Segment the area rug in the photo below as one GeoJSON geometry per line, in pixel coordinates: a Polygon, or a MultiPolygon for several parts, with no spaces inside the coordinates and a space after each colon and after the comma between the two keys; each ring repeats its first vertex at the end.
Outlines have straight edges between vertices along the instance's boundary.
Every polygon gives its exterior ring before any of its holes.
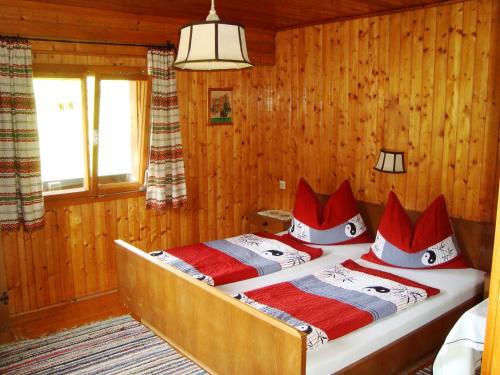
{"type": "Polygon", "coordinates": [[[26,340],[0,346],[0,374],[181,374],[206,374],[206,372],[191,361],[181,355],[151,331],[129,316],[122,316],[32,340],[26,340]]]}
{"type": "Polygon", "coordinates": [[[416,372],[416,375],[432,375],[433,373],[432,369],[432,365],[429,366],[424,368],[416,372]]]}

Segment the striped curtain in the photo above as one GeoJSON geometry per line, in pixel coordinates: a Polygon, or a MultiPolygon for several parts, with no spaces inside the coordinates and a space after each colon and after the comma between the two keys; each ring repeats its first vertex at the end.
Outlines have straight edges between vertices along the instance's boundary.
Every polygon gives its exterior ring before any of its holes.
{"type": "Polygon", "coordinates": [[[148,51],[148,71],[152,79],[151,113],[150,118],[151,125],[150,154],[147,183],[146,206],[157,210],[163,210],[170,206],[177,207],[187,200],[187,196],[185,180],[182,143],[180,129],[178,103],[176,85],[176,75],[172,65],[174,61],[174,52],[154,49],[148,51]]]}
{"type": "Polygon", "coordinates": [[[0,230],[17,230],[22,223],[25,230],[29,231],[42,227],[44,218],[44,207],[42,193],[41,167],[32,73],[31,46],[28,42],[24,41],[5,39],[0,39],[0,208],[0,230]]]}

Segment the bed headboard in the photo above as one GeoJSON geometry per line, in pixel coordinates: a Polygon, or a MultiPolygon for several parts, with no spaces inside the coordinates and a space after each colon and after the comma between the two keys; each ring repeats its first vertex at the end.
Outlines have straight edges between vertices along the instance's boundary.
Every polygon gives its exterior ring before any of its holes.
{"type": "MultiPolygon", "coordinates": [[[[494,223],[477,222],[461,219],[451,218],[452,224],[460,247],[473,267],[487,272],[491,272],[494,237],[494,223]]],[[[384,207],[383,205],[358,201],[358,206],[368,227],[375,235],[384,207]]],[[[407,211],[413,223],[420,213],[416,211],[407,211]]],[[[320,201],[325,202],[328,197],[328,195],[318,194],[320,201]]]]}

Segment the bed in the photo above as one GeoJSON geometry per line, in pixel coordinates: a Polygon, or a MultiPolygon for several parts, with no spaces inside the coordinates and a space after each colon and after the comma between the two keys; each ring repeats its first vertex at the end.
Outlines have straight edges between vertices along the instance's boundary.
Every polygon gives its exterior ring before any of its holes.
{"type": "MultiPolygon", "coordinates": [[[[180,351],[212,373],[228,374],[232,373],[247,374],[259,373],[280,374],[322,374],[335,372],[348,373],[374,373],[373,369],[385,374],[399,372],[438,349],[446,334],[460,314],[480,299],[483,274],[480,269],[487,271],[491,260],[493,230],[492,225],[455,220],[454,225],[457,236],[473,265],[480,270],[442,270],[418,271],[390,269],[390,272],[438,287],[443,293],[421,304],[335,340],[313,351],[306,351],[305,334],[232,298],[228,295],[304,275],[333,262],[339,262],[348,258],[357,258],[369,248],[366,244],[338,246],[325,250],[323,257],[297,267],[261,277],[214,288],[200,283],[179,271],[156,261],[142,251],[122,241],[117,241],[117,258],[119,273],[119,289],[122,300],[144,324],[150,327],[180,351]],[[379,337],[368,341],[366,337],[379,337]]],[[[361,204],[369,225],[376,223],[381,212],[381,207],[369,204],[361,204]]],[[[382,269],[386,267],[360,261],[362,265],[382,269]]]]}

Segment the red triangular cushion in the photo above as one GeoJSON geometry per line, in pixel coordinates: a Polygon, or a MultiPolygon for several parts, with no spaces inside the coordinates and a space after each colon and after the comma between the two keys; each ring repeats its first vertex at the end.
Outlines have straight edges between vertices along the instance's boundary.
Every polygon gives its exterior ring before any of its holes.
{"type": "Polygon", "coordinates": [[[413,229],[409,217],[394,193],[390,192],[389,197],[380,221],[376,240],[371,249],[370,253],[362,257],[365,259],[383,264],[409,268],[460,268],[466,266],[455,239],[453,229],[448,214],[445,200],[443,195],[438,196],[419,217],[413,229]],[[429,251],[433,252],[432,256],[439,261],[433,260],[431,264],[426,258],[430,257],[429,251]],[[449,250],[448,254],[437,254],[445,248],[449,250]],[[421,260],[420,255],[425,258],[423,263],[421,260]],[[419,257],[411,257],[419,253],[419,257]],[[441,245],[441,250],[435,250],[441,245]]]}
{"type": "Polygon", "coordinates": [[[358,209],[348,180],[345,180],[333,194],[328,199],[323,207],[316,194],[307,182],[302,177],[298,185],[293,213],[294,220],[289,231],[290,235],[304,242],[323,244],[356,243],[371,242],[372,238],[365,226],[358,209]],[[344,227],[350,222],[348,229],[344,227]],[[353,234],[349,233],[351,227],[353,234]]]}
{"type": "Polygon", "coordinates": [[[351,218],[359,213],[355,199],[349,181],[345,180],[331,196],[330,196],[325,204],[323,211],[323,222],[321,228],[329,228],[339,224],[351,218]]]}
{"type": "Polygon", "coordinates": [[[301,178],[296,192],[293,216],[302,222],[307,224],[312,227],[319,229],[323,221],[323,208],[316,194],[305,180],[306,179],[301,178]]]}

